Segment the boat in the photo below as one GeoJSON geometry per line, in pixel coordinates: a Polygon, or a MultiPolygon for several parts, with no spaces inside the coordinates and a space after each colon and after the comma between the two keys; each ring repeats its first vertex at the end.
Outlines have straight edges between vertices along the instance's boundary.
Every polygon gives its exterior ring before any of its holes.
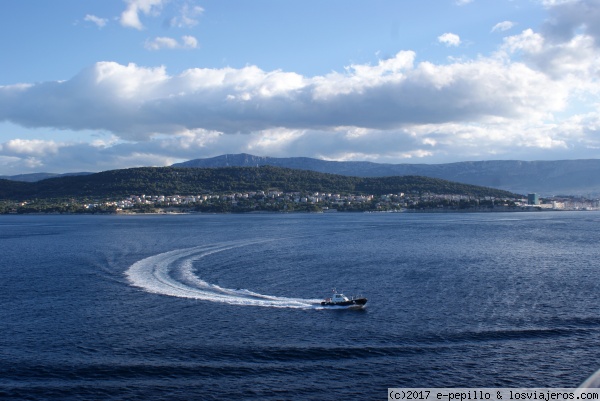
{"type": "Polygon", "coordinates": [[[343,294],[339,293],[334,293],[332,297],[324,299],[321,303],[322,306],[336,306],[363,307],[367,302],[367,298],[359,296],[348,297],[343,294]]]}

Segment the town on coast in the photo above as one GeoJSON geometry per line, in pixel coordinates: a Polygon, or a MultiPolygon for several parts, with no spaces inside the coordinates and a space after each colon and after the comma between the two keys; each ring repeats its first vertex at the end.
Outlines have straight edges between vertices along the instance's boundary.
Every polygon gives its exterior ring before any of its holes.
{"type": "Polygon", "coordinates": [[[420,193],[403,193],[379,195],[362,195],[310,192],[250,191],[219,194],[185,195],[132,195],[121,199],[91,200],[42,201],[6,202],[0,204],[0,213],[7,214],[42,213],[103,213],[126,214],[152,213],[220,213],[295,212],[466,212],[505,212],[555,210],[600,210],[600,201],[578,197],[564,197],[540,198],[533,194],[522,198],[501,198],[489,196],[482,197],[467,195],[420,193]]]}

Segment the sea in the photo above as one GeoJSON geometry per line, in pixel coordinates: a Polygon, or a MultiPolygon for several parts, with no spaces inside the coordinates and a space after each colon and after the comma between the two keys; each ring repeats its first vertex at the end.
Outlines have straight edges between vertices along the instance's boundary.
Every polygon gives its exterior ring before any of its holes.
{"type": "Polygon", "coordinates": [[[0,400],[386,400],[389,387],[576,387],[600,368],[600,212],[535,212],[529,213],[393,213],[118,215],[12,215],[0,217],[0,400]],[[319,301],[335,291],[369,298],[364,310],[322,307],[319,301]]]}

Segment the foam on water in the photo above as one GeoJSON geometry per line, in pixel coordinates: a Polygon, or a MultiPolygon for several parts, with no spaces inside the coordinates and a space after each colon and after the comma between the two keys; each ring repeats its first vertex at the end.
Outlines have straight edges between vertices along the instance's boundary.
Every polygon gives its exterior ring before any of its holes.
{"type": "Polygon", "coordinates": [[[238,241],[207,245],[171,251],[155,255],[141,260],[130,266],[126,272],[127,278],[132,285],[143,289],[147,292],[183,298],[188,298],[234,305],[312,309],[321,308],[318,299],[307,299],[280,297],[256,293],[246,289],[230,289],[206,282],[195,274],[193,262],[200,260],[212,254],[254,244],[263,243],[271,240],[257,240],[255,241],[238,241]]]}

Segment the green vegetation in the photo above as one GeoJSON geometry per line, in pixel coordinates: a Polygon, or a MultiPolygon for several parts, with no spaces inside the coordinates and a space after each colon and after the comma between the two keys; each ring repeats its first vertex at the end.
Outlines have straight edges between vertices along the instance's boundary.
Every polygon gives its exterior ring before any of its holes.
{"type": "Polygon", "coordinates": [[[21,201],[35,199],[77,199],[92,198],[113,199],[134,194],[159,195],[170,194],[209,194],[248,191],[261,191],[276,190],[286,192],[331,192],[347,194],[370,194],[377,195],[395,193],[406,193],[457,194],[484,197],[514,198],[516,195],[500,190],[452,182],[444,180],[424,177],[411,176],[368,178],[352,177],[301,170],[265,166],[256,168],[244,167],[213,168],[138,168],[108,171],[90,175],[52,178],[32,183],[0,180],[0,200],[21,201]]]}
{"type": "Polygon", "coordinates": [[[265,166],[256,168],[244,167],[214,168],[141,168],[109,171],[90,175],[53,178],[31,183],[0,180],[0,214],[47,213],[111,213],[200,212],[223,213],[271,212],[367,211],[397,211],[405,209],[438,211],[495,209],[498,205],[514,209],[517,196],[505,191],[417,176],[362,178],[275,167],[265,166]]]}

